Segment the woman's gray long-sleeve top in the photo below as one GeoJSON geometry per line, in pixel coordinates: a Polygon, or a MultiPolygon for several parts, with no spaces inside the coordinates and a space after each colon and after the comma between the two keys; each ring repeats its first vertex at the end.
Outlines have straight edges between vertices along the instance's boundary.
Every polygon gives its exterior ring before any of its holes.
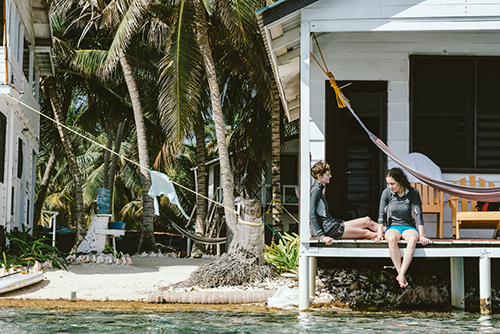
{"type": "Polygon", "coordinates": [[[323,222],[327,219],[332,219],[332,217],[328,210],[328,204],[325,197],[324,192],[324,185],[320,183],[315,180],[311,188],[310,193],[310,221],[313,227],[319,236],[324,235],[323,226],[323,222]]]}
{"type": "Polygon", "coordinates": [[[418,190],[414,188],[405,189],[405,194],[400,197],[388,188],[386,188],[382,193],[380,201],[378,223],[382,225],[388,217],[387,224],[388,225],[395,225],[416,227],[415,220],[412,214],[412,207],[415,211],[416,224],[423,225],[422,210],[422,205],[420,196],[418,190]],[[389,212],[389,217],[387,216],[389,212]]]}

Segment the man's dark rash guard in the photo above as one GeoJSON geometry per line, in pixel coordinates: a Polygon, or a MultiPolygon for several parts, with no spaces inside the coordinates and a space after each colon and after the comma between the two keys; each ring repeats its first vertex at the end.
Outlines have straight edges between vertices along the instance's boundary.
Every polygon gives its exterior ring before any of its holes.
{"type": "Polygon", "coordinates": [[[324,185],[316,181],[314,181],[310,191],[310,221],[313,227],[319,236],[324,235],[323,226],[323,222],[327,219],[334,219],[331,215],[328,210],[328,204],[325,197],[324,192],[324,185]]]}
{"type": "Polygon", "coordinates": [[[417,225],[424,225],[422,215],[422,206],[420,196],[418,190],[414,188],[405,189],[405,193],[401,198],[399,196],[388,188],[386,188],[382,193],[380,201],[379,210],[378,223],[383,224],[387,219],[387,225],[404,226],[416,227],[415,221],[412,214],[412,207],[414,207],[416,220],[417,225]],[[389,212],[391,216],[387,217],[387,212],[389,212]],[[389,206],[387,211],[385,208],[389,206]]]}

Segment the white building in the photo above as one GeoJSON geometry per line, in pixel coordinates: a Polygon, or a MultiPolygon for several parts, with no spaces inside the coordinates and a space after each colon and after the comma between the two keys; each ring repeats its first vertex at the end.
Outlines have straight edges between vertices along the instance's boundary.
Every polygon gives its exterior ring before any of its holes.
{"type": "MultiPolygon", "coordinates": [[[[386,185],[383,175],[390,162],[371,142],[347,109],[339,109],[327,78],[309,52],[323,65],[314,37],[318,40],[326,64],[351,102],[354,109],[372,132],[385,142],[396,155],[403,157],[411,152],[423,153],[439,165],[445,181],[456,181],[471,173],[500,185],[500,80],[500,1],[408,0],[281,0],[260,10],[257,14],[287,115],[290,120],[301,118],[300,149],[301,221],[308,221],[310,166],[319,160],[327,160],[332,166],[334,191],[326,191],[333,215],[340,218],[347,212],[356,212],[358,216],[368,215],[376,219],[380,193],[386,185]]],[[[444,237],[451,237],[451,216],[449,206],[445,205],[444,237]]],[[[467,230],[462,236],[491,236],[490,231],[467,230]]],[[[435,224],[434,216],[426,217],[426,232],[433,233],[435,224]]]]}
{"type": "Polygon", "coordinates": [[[4,23],[1,27],[3,48],[0,48],[0,205],[0,225],[7,229],[17,227],[21,229],[22,224],[33,228],[33,213],[34,201],[36,160],[39,144],[39,114],[26,106],[39,110],[39,80],[41,76],[55,75],[51,56],[52,36],[48,14],[48,4],[46,0],[1,0],[0,8],[4,23]]]}
{"type": "MultiPolygon", "coordinates": [[[[340,217],[352,207],[376,218],[377,202],[384,185],[383,172],[391,163],[370,143],[346,110],[338,108],[326,75],[315,62],[314,57],[333,73],[353,107],[371,131],[384,141],[397,156],[402,157],[411,152],[420,152],[432,159],[442,169],[444,181],[456,181],[471,173],[500,185],[500,83],[497,79],[500,71],[500,1],[414,0],[280,0],[256,12],[284,106],[290,120],[300,118],[299,173],[300,219],[299,309],[309,308],[309,298],[314,292],[316,257],[389,257],[387,246],[367,240],[344,240],[326,247],[309,240],[309,210],[310,166],[318,160],[326,160],[332,164],[333,187],[326,192],[333,216],[340,217]],[[322,51],[321,56],[315,41],[315,36],[322,51]]],[[[414,257],[450,257],[451,304],[463,309],[465,297],[463,257],[479,257],[480,299],[487,307],[481,307],[481,314],[489,314],[491,287],[490,258],[500,258],[499,242],[493,239],[485,244],[463,241],[448,243],[437,240],[424,248],[417,246],[414,257]]],[[[451,237],[450,210],[446,205],[444,237],[451,237]]],[[[464,237],[491,237],[490,231],[470,230],[464,237]]],[[[436,230],[426,226],[432,223],[425,216],[426,232],[436,230]]]]}

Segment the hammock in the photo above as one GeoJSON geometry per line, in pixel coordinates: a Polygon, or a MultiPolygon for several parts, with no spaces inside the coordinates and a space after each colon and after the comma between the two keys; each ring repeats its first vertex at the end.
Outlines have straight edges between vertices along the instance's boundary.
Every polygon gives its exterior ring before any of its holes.
{"type": "Polygon", "coordinates": [[[426,175],[412,168],[390,150],[385,143],[367,129],[366,127],[348,103],[347,106],[351,113],[359,123],[368,135],[372,142],[383,152],[408,172],[424,183],[451,195],[476,201],[491,202],[500,201],[500,187],[481,188],[465,186],[437,179],[426,175]]]}
{"type": "MultiPolygon", "coordinates": [[[[157,171],[150,171],[151,179],[151,186],[148,194],[154,199],[154,207],[156,216],[160,214],[159,203],[156,196],[165,195],[169,198],[170,203],[176,205],[185,217],[189,218],[182,208],[177,196],[174,185],[167,175],[157,171]]],[[[206,238],[189,232],[177,224],[162,213],[162,216],[181,234],[197,242],[207,244],[221,244],[226,242],[226,238],[206,238]]]]}
{"type": "Polygon", "coordinates": [[[315,57],[313,53],[309,53],[329,79],[331,86],[334,90],[339,108],[347,107],[351,113],[368,135],[374,144],[383,152],[409,173],[426,184],[451,195],[476,201],[491,202],[496,202],[500,201],[500,187],[481,188],[465,186],[437,179],[426,175],[416,170],[411,167],[398,157],[387,147],[385,143],[372,133],[368,129],[356,114],[350,105],[349,101],[345,96],[337,85],[335,77],[328,69],[315,35],[312,34],[323,62],[323,67],[315,57]]]}
{"type": "Polygon", "coordinates": [[[170,223],[178,232],[191,239],[197,242],[207,244],[222,244],[226,242],[226,237],[222,238],[208,238],[196,235],[189,232],[181,227],[170,219],[164,215],[163,215],[166,220],[170,222],[170,223]]]}

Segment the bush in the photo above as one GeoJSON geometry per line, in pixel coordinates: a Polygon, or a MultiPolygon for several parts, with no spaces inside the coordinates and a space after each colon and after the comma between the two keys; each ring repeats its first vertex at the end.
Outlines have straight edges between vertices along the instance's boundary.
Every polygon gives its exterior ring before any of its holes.
{"type": "Polygon", "coordinates": [[[6,238],[10,240],[10,244],[2,253],[1,266],[6,269],[16,267],[27,266],[29,262],[33,263],[36,261],[42,263],[48,260],[52,261],[54,267],[67,269],[67,264],[65,258],[60,255],[56,247],[45,243],[53,241],[48,238],[35,239],[26,231],[21,232],[5,233],[6,238]]]}
{"type": "Polygon", "coordinates": [[[266,261],[276,266],[281,274],[283,272],[290,272],[296,274],[298,273],[299,247],[300,244],[299,237],[296,233],[289,234],[287,233],[283,233],[278,243],[279,244],[272,243],[271,247],[266,245],[266,249],[265,256],[266,261]]]}

